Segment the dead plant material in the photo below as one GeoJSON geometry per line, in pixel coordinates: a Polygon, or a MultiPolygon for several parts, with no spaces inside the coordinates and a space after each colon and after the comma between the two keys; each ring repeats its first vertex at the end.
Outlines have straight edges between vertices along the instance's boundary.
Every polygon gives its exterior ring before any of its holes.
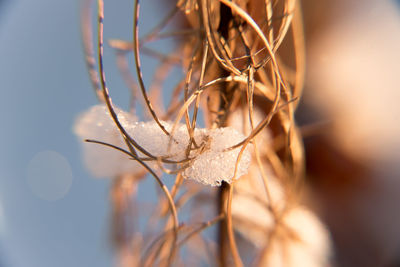
{"type": "MultiPolygon", "coordinates": [[[[136,113],[138,100],[145,109],[144,117],[150,118],[153,135],[157,130],[162,142],[153,139],[156,146],[166,146],[162,153],[152,147],[141,142],[135,131],[139,125],[150,125],[139,121],[128,121],[113,103],[106,82],[103,61],[103,24],[107,22],[103,0],[98,0],[97,60],[93,48],[91,26],[91,0],[86,0],[83,8],[82,25],[87,64],[96,94],[105,105],[116,129],[112,134],[120,136],[116,143],[93,140],[87,141],[123,152],[127,160],[120,164],[138,164],[137,173],[120,173],[121,168],[115,168],[116,179],[112,188],[113,224],[113,238],[122,266],[182,266],[193,259],[198,259],[197,265],[205,264],[225,266],[237,266],[262,265],[278,257],[287,257],[293,246],[284,247],[287,242],[304,242],[302,234],[291,226],[285,216],[297,208],[304,172],[304,159],[301,135],[294,120],[294,113],[302,92],[305,62],[300,1],[291,0],[179,0],[150,32],[142,34],[138,28],[144,16],[140,12],[138,0],[134,1],[132,17],[132,36],[109,41],[109,45],[115,49],[118,67],[132,95],[131,111],[136,113]],[[147,216],[140,213],[140,203],[135,194],[140,188],[140,181],[146,179],[146,173],[151,175],[158,185],[158,199],[146,223],[138,226],[137,218],[147,216]],[[241,250],[243,239],[238,240],[237,232],[252,242],[242,228],[256,224],[255,230],[264,232],[251,255],[241,250]],[[201,177],[217,171],[229,174],[229,178],[210,184],[222,186],[215,188],[191,181],[194,172],[201,177]],[[143,54],[159,61],[151,86],[145,85],[142,66],[143,54]],[[175,47],[172,51],[160,51],[149,47],[149,43],[162,42],[173,38],[175,47]],[[225,140],[214,141],[231,129],[244,137],[224,146],[225,140]],[[265,216],[259,219],[251,215],[257,205],[265,216]],[[134,76],[129,68],[128,55],[133,55],[134,76]],[[175,179],[171,188],[166,187],[165,179],[175,179]],[[167,84],[167,80],[175,75],[176,85],[167,84]],[[279,52],[283,43],[291,52],[279,52]],[[253,158],[246,168],[241,162],[253,158]],[[181,76],[171,73],[177,68],[181,71],[181,76]],[[271,219],[271,224],[262,223],[265,217],[271,219]],[[233,165],[226,157],[234,154],[233,165]],[[207,164],[197,164],[202,156],[207,164]],[[168,103],[164,98],[166,92],[171,97],[168,103]],[[222,157],[222,161],[216,165],[217,159],[222,157]],[[175,149],[183,144],[180,152],[175,149]],[[139,207],[132,210],[133,203],[139,207]]],[[[327,257],[322,253],[308,257],[327,257]]],[[[318,258],[315,262],[326,262],[318,258]]],[[[226,139],[233,138],[231,133],[226,139]]]]}

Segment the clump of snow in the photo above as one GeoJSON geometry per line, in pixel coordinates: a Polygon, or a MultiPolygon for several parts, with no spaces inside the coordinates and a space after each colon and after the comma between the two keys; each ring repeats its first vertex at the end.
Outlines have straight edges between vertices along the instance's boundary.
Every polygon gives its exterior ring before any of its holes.
{"type": "MultiPolygon", "coordinates": [[[[199,182],[213,186],[219,186],[224,181],[231,184],[234,175],[236,163],[242,146],[231,150],[225,150],[231,147],[242,141],[245,137],[234,129],[229,127],[207,130],[204,129],[195,131],[195,137],[200,132],[204,135],[206,135],[209,149],[197,154],[190,167],[183,172],[183,177],[193,179],[199,182]]],[[[242,155],[238,164],[237,168],[236,179],[247,173],[251,160],[250,146],[247,146],[242,155]]]]}
{"type": "MultiPolygon", "coordinates": [[[[128,156],[114,149],[101,145],[83,142],[84,139],[92,139],[98,141],[100,141],[121,147],[126,148],[124,141],[109,112],[105,105],[97,105],[92,107],[87,111],[79,116],[74,126],[74,132],[82,141],[84,162],[92,175],[96,177],[112,177],[126,173],[135,173],[141,168],[138,163],[128,158],[128,156]]],[[[120,122],[123,127],[127,127],[134,122],[137,121],[136,117],[129,113],[123,111],[117,108],[114,108],[120,122]]]]}
{"type": "MultiPolygon", "coordinates": [[[[246,137],[231,128],[205,129],[195,129],[194,134],[195,141],[199,148],[191,148],[188,158],[186,153],[190,138],[185,124],[178,124],[174,131],[172,138],[163,132],[161,128],[153,121],[143,122],[137,121],[136,117],[119,109],[114,108],[122,125],[126,131],[139,145],[153,156],[174,161],[181,161],[189,158],[189,161],[180,163],[179,166],[185,167],[182,177],[195,180],[204,184],[215,186],[220,185],[222,181],[231,182],[233,177],[236,164],[241,147],[229,150],[229,148],[243,140],[246,137]]],[[[94,176],[101,177],[111,177],[127,173],[134,173],[141,169],[140,164],[129,158],[129,156],[114,149],[96,144],[84,143],[84,150],[85,163],[94,176]]],[[[127,146],[110,115],[105,105],[98,105],[93,107],[87,112],[81,115],[75,124],[75,132],[81,139],[92,139],[104,142],[123,148],[127,150],[127,146]]],[[[236,179],[246,173],[251,161],[250,145],[245,150],[238,164],[236,179]]],[[[170,132],[172,131],[173,123],[162,121],[163,126],[170,132]]],[[[138,151],[139,157],[149,157],[138,151]]]]}
{"type": "MultiPolygon", "coordinates": [[[[155,157],[162,157],[169,160],[176,161],[180,161],[186,159],[185,151],[189,143],[189,136],[185,125],[181,124],[176,128],[173,134],[173,140],[165,133],[163,131],[155,121],[149,121],[145,122],[133,122],[124,128],[132,138],[143,148],[155,157]]],[[[161,123],[169,133],[173,129],[173,124],[169,122],[161,121],[161,123]]],[[[140,152],[139,156],[144,157],[146,156],[140,152]]]]}

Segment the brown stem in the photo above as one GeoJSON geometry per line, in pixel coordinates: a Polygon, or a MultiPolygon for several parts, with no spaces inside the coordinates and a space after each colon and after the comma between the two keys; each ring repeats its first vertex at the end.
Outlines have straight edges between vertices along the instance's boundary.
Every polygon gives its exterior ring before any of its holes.
{"type": "MultiPolygon", "coordinates": [[[[223,267],[227,266],[228,245],[227,238],[227,231],[226,216],[224,216],[224,218],[219,222],[218,227],[218,254],[219,256],[218,261],[218,266],[223,267]]],[[[229,186],[226,182],[222,182],[222,184],[218,192],[218,214],[225,214],[226,212],[226,204],[225,206],[226,200],[225,202],[228,192],[229,194],[229,186]]]]}

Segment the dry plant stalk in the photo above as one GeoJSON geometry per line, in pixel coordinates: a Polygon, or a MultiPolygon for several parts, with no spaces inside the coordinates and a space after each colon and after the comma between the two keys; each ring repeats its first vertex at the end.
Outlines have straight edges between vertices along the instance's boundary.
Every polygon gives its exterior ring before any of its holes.
{"type": "Polygon", "coordinates": [[[292,266],[287,258],[291,252],[284,248],[288,242],[303,242],[299,232],[291,226],[285,216],[297,207],[304,173],[304,160],[301,135],[294,121],[294,113],[301,94],[304,76],[304,50],[300,2],[293,0],[179,0],[154,29],[139,39],[138,23],[141,18],[138,0],[134,1],[132,41],[110,40],[109,45],[115,49],[118,67],[133,95],[133,107],[141,103],[149,116],[150,121],[131,127],[126,116],[113,105],[106,83],[103,65],[103,33],[104,11],[103,0],[98,0],[97,60],[93,49],[90,14],[93,2],[87,0],[83,6],[82,19],[84,43],[88,68],[96,94],[112,119],[114,127],[122,138],[120,143],[85,137],[91,146],[103,145],[106,149],[118,151],[124,158],[125,164],[136,162],[135,168],[128,171],[115,170],[115,179],[111,191],[113,230],[113,238],[121,266],[184,266],[188,264],[230,266],[258,265],[263,266],[292,266]],[[196,175],[210,175],[203,164],[196,170],[200,158],[214,149],[215,139],[227,132],[230,127],[241,133],[243,138],[218,151],[216,158],[235,152],[234,162],[220,172],[229,173],[229,177],[215,181],[200,178],[201,182],[220,186],[216,188],[190,181],[196,175]],[[158,203],[148,220],[147,228],[140,232],[136,218],[143,216],[135,203],[139,182],[151,175],[160,188],[158,203]],[[155,153],[153,149],[145,146],[134,127],[149,127],[168,140],[165,152],[155,153]],[[144,53],[160,61],[150,90],[146,89],[141,68],[141,57],[144,53]],[[177,67],[184,72],[171,94],[171,102],[163,109],[162,96],[164,81],[170,76],[170,70],[177,67]],[[179,41],[173,53],[152,50],[146,44],[172,37],[179,41]],[[238,239],[238,233],[252,242],[245,234],[256,231],[253,253],[241,251],[243,238],[238,239]],[[270,224],[260,223],[251,215],[260,208],[260,215],[272,220],[270,224]],[[133,54],[137,82],[128,67],[127,55],[133,54]],[[171,189],[164,185],[164,174],[172,174],[176,179],[171,189]],[[250,165],[244,168],[241,163],[249,154],[253,155],[250,165]],[[190,218],[186,221],[179,221],[181,213],[190,218]],[[199,129],[202,115],[206,129],[199,129]],[[182,142],[179,135],[183,130],[186,140],[182,142]],[[174,146],[183,144],[175,154],[174,146]],[[140,93],[143,101],[136,104],[140,93]]]}

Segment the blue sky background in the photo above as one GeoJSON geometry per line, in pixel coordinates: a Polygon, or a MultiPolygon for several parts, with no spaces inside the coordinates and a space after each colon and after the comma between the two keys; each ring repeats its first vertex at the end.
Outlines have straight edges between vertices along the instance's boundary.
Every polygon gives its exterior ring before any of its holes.
{"type": "MultiPolygon", "coordinates": [[[[80,32],[79,1],[45,0],[14,0],[0,4],[0,114],[0,266],[15,267],[111,266],[113,262],[111,251],[108,241],[108,181],[91,179],[81,162],[79,145],[72,131],[72,126],[78,113],[97,103],[89,81],[83,58],[80,32]]],[[[112,5],[106,1],[105,38],[131,38],[132,16],[132,1],[124,0],[112,5]]],[[[128,94],[117,72],[111,49],[106,49],[106,71],[113,98],[118,105],[126,108],[128,104],[128,94]]],[[[150,27],[153,16],[144,16],[143,30],[150,27]]],[[[144,2],[143,13],[150,8],[144,2]]]]}

